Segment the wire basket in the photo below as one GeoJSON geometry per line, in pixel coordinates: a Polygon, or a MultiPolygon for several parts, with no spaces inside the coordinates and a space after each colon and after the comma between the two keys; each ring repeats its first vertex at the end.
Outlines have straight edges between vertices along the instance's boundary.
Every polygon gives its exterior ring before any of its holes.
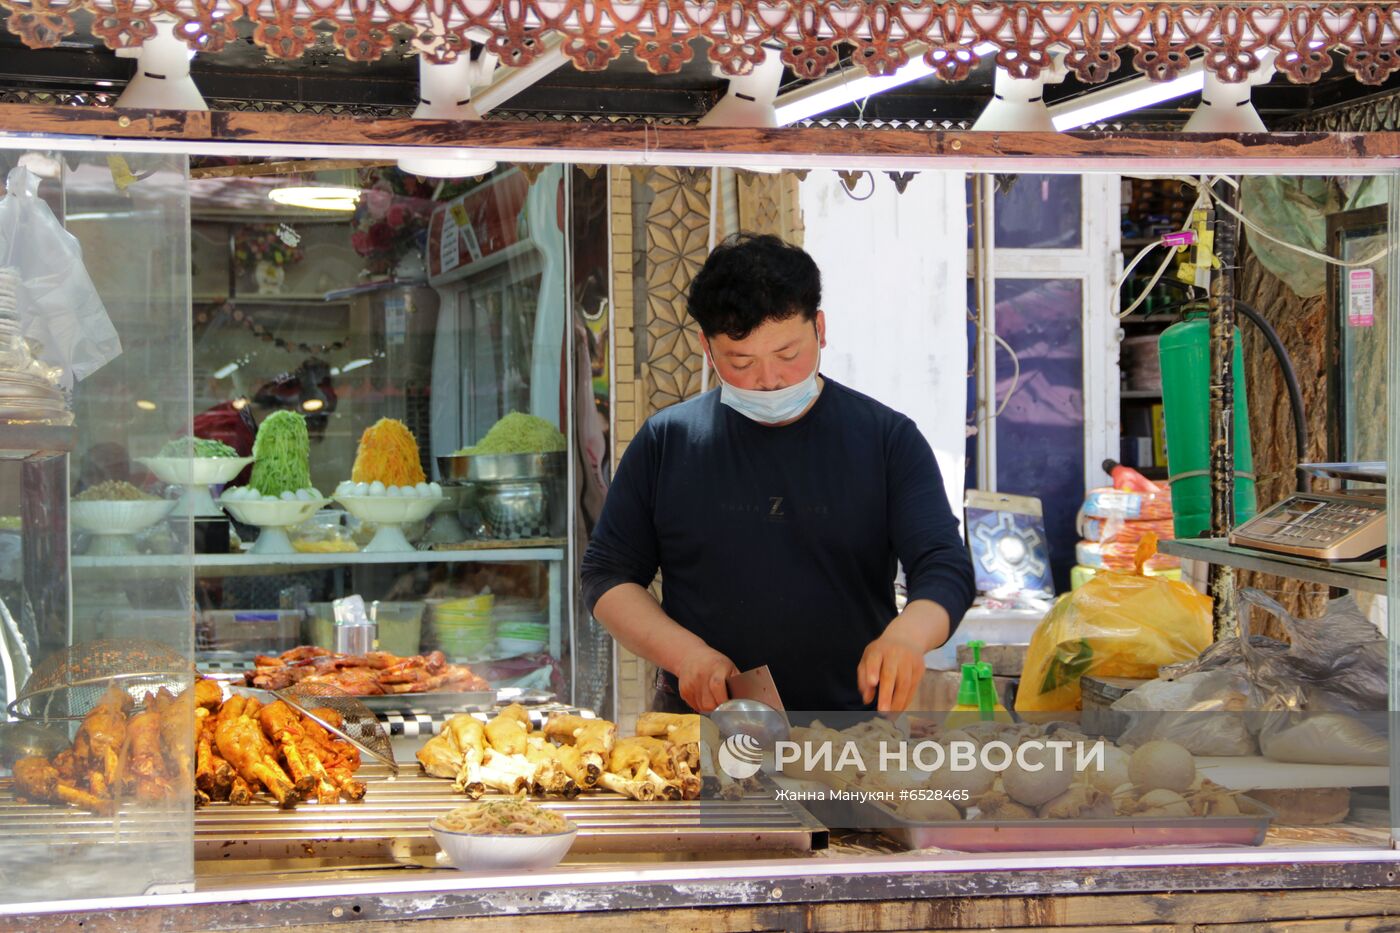
{"type": "Polygon", "coordinates": [[[187,656],[163,643],[137,639],[102,639],[74,645],[49,657],[35,668],[17,698],[8,708],[11,714],[23,719],[44,721],[81,719],[87,716],[110,687],[117,686],[129,693],[139,708],[147,695],[163,688],[177,694],[188,688],[194,679],[193,664],[187,656]]]}
{"type": "Polygon", "coordinates": [[[302,682],[285,689],[272,691],[274,695],[307,717],[388,767],[396,776],[399,770],[393,754],[390,738],[375,714],[358,699],[332,684],[313,682],[302,682]],[[338,713],[342,721],[339,727],[314,711],[326,707],[338,713]]]}

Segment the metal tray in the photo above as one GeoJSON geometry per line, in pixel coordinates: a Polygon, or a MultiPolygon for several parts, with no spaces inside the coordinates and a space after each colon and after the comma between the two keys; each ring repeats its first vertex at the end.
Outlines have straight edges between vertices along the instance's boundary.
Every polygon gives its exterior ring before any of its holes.
{"type": "Polygon", "coordinates": [[[566,451],[556,452],[515,454],[445,456],[437,457],[439,472],[445,482],[495,482],[546,479],[566,475],[566,451]]]}
{"type": "Polygon", "coordinates": [[[1274,815],[1270,809],[1249,797],[1238,797],[1239,806],[1252,812],[1242,816],[1150,818],[1124,817],[1073,820],[1041,819],[996,821],[978,819],[942,822],[916,822],[903,819],[879,803],[843,801],[833,807],[811,802],[803,804],[819,819],[833,827],[855,820],[861,823],[858,827],[876,830],[911,849],[935,848],[971,852],[1016,852],[1111,849],[1144,846],[1261,846],[1274,815]]]}
{"type": "Polygon", "coordinates": [[[496,704],[497,692],[488,690],[452,693],[446,692],[422,693],[405,693],[356,697],[369,709],[376,712],[397,711],[407,709],[421,710],[427,712],[460,712],[492,707],[496,704]]]}

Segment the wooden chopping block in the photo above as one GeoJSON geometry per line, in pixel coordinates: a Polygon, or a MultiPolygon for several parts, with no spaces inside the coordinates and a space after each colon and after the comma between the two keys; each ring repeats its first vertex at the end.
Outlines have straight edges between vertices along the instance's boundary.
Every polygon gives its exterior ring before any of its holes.
{"type": "MultiPolygon", "coordinates": [[[[1023,671],[1029,645],[1005,645],[987,644],[981,650],[981,659],[991,664],[994,676],[1019,677],[1023,671]]],[[[973,654],[971,649],[966,643],[956,648],[958,665],[973,663],[973,654]]]]}

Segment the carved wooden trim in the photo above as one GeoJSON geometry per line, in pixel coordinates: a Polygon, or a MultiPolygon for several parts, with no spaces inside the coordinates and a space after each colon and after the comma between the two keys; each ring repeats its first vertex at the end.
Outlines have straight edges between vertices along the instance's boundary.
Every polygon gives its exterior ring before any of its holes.
{"type": "Polygon", "coordinates": [[[347,158],[394,158],[410,152],[406,147],[475,147],[492,150],[500,161],[581,161],[623,164],[645,160],[660,164],[737,165],[757,153],[781,155],[797,165],[906,171],[925,168],[1010,171],[1016,166],[1045,171],[1082,171],[1189,167],[1191,171],[1284,171],[1376,170],[1400,158],[1400,133],[1190,134],[1125,131],[1084,133],[1008,133],[891,129],[867,132],[831,127],[798,127],[770,130],[677,126],[441,121],[286,113],[149,111],[0,104],[0,134],[171,141],[183,151],[198,153],[203,143],[228,143],[249,147],[276,146],[284,157],[299,147],[317,146],[313,154],[324,158],[326,145],[343,147],[347,158]]]}
{"type": "Polygon", "coordinates": [[[1226,81],[1240,81],[1258,68],[1262,52],[1277,52],[1276,66],[1296,83],[1312,83],[1331,68],[1334,52],[1361,82],[1377,85],[1400,66],[1400,4],[1368,2],[1159,2],[984,3],[907,0],[802,0],[782,3],[754,0],[321,0],[299,4],[286,0],[0,0],[7,28],[31,48],[53,47],[77,30],[74,13],[91,16],[91,33],[113,49],[141,45],[154,31],[152,19],[162,14],[178,19],[177,34],[195,48],[212,54],[237,37],[239,20],[252,24],[252,40],[274,58],[296,59],[317,42],[318,29],[331,28],[334,45],[348,60],[377,61],[401,36],[434,61],[451,60],[478,40],[510,67],[528,64],[560,36],[562,50],[579,70],[600,71],[623,54],[625,46],[655,74],[674,73],[694,57],[693,39],[708,38],[708,59],[726,75],[745,74],[770,54],[776,54],[802,78],[817,78],[839,64],[846,53],[870,74],[885,75],[920,57],[944,81],[962,80],[988,55],[1016,76],[1035,77],[1050,63],[1052,50],[1066,50],[1065,64],[1084,83],[1101,83],[1125,60],[1153,80],[1171,80],[1188,64],[1188,52],[1204,53],[1206,66],[1226,81]]]}

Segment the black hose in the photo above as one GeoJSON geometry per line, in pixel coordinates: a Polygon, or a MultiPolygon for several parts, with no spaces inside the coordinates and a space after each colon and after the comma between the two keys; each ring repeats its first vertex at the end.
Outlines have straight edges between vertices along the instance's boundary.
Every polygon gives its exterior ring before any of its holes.
{"type": "MultiPolygon", "coordinates": [[[[1269,323],[1252,305],[1236,298],[1234,304],[1262,333],[1277,359],[1287,387],[1293,416],[1296,448],[1299,462],[1303,461],[1307,454],[1309,440],[1302,394],[1291,358],[1274,328],[1269,323]]],[[[1309,473],[1299,466],[1296,470],[1298,492],[1309,492],[1309,473]]],[[[1195,304],[1197,302],[1181,302],[1161,310],[1166,313],[1195,304]]]]}
{"type": "MultiPolygon", "coordinates": [[[[1291,359],[1276,331],[1256,308],[1236,297],[1234,301],[1235,308],[1243,313],[1261,332],[1272,349],[1279,363],[1287,387],[1293,414],[1296,448],[1299,463],[1303,462],[1307,455],[1309,441],[1302,395],[1291,359]]],[[[1296,468],[1298,492],[1309,492],[1309,473],[1300,466],[1296,468]]]]}

